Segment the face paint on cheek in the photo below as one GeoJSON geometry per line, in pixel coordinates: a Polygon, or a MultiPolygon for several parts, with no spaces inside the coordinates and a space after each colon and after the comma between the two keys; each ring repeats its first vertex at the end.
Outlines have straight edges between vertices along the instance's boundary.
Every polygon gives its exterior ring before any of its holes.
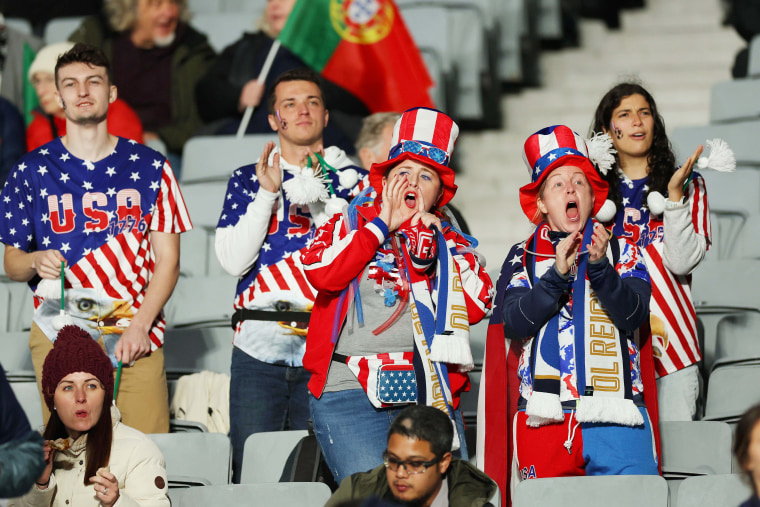
{"type": "Polygon", "coordinates": [[[615,123],[611,121],[611,125],[612,129],[615,134],[617,139],[621,139],[623,136],[622,131],[616,128],[614,124],[615,123]]]}
{"type": "Polygon", "coordinates": [[[276,112],[276,116],[281,125],[283,130],[287,128],[287,123],[281,119],[279,108],[276,112]]]}

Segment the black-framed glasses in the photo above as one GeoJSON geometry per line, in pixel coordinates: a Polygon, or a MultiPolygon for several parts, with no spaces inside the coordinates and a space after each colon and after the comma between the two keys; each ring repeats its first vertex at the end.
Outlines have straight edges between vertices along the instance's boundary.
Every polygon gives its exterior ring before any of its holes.
{"type": "Polygon", "coordinates": [[[441,457],[437,457],[430,461],[410,460],[406,460],[402,461],[390,456],[386,450],[382,456],[385,467],[395,472],[401,466],[403,466],[407,473],[411,475],[424,473],[427,469],[441,460],[441,457]]]}

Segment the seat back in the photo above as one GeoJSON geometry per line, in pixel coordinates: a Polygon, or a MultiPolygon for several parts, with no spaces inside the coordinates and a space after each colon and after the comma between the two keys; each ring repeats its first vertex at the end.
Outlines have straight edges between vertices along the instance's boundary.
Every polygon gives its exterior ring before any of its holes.
{"type": "Polygon", "coordinates": [[[241,138],[233,136],[198,136],[189,139],[183,150],[183,166],[181,176],[181,181],[183,185],[189,182],[227,181],[234,170],[244,165],[255,163],[260,156],[267,141],[279,142],[276,133],[266,134],[247,135],[241,138]]]}
{"type": "Polygon", "coordinates": [[[44,36],[45,44],[47,45],[68,40],[69,36],[81,25],[84,18],[83,16],[76,16],[74,17],[69,17],[55,18],[48,21],[44,30],[44,36]]]}
{"type": "Polygon", "coordinates": [[[663,474],[667,477],[679,477],[708,474],[726,474],[732,471],[732,429],[727,423],[714,421],[663,421],[659,424],[661,435],[661,463],[663,474]]]}
{"type": "Polygon", "coordinates": [[[255,22],[260,13],[218,12],[196,12],[191,21],[191,25],[199,31],[207,35],[209,43],[216,52],[220,53],[228,46],[240,38],[246,30],[250,32],[254,30],[255,22]]]}
{"type": "Polygon", "coordinates": [[[228,436],[220,433],[192,432],[182,432],[180,433],[154,434],[147,435],[156,443],[163,455],[166,463],[167,475],[171,486],[173,478],[177,477],[177,483],[201,483],[206,482],[212,485],[225,485],[230,482],[231,472],[231,444],[228,436]]]}
{"type": "Polygon", "coordinates": [[[679,485],[675,507],[694,507],[737,506],[750,497],[753,493],[752,488],[747,485],[739,474],[723,474],[719,475],[706,475],[687,478],[679,485]]]}
{"type": "Polygon", "coordinates": [[[710,374],[707,392],[704,420],[719,420],[729,422],[735,422],[750,407],[760,401],[760,392],[757,388],[760,384],[760,364],[742,364],[740,365],[728,365],[716,369],[710,374]]]}
{"type": "Polygon", "coordinates": [[[179,278],[171,297],[164,308],[168,328],[173,327],[208,327],[229,325],[231,321],[233,297],[235,293],[236,279],[228,275],[219,276],[191,277],[183,277],[179,278]]]}
{"type": "Polygon", "coordinates": [[[627,475],[625,476],[603,476],[565,477],[523,480],[516,487],[512,505],[516,507],[608,507],[612,505],[619,507],[668,507],[668,488],[665,479],[659,476],[645,476],[627,475]]]}
{"type": "Polygon", "coordinates": [[[209,486],[193,488],[171,490],[170,494],[172,507],[194,507],[252,505],[287,507],[323,507],[332,494],[327,484],[316,483],[277,483],[243,484],[220,486],[209,486]]]}
{"type": "Polygon", "coordinates": [[[252,434],[245,440],[240,480],[241,484],[279,482],[285,467],[288,458],[302,438],[308,435],[308,430],[294,430],[290,431],[261,432],[252,434]]]}
{"type": "Polygon", "coordinates": [[[691,127],[680,127],[673,130],[669,137],[676,155],[676,160],[680,163],[693,153],[697,146],[709,139],[720,138],[727,142],[734,152],[738,165],[760,166],[760,146],[757,142],[755,134],[760,127],[760,120],[753,121],[747,121],[691,127]]]}
{"type": "Polygon", "coordinates": [[[233,331],[228,324],[214,327],[169,329],[166,330],[164,348],[164,359],[167,376],[174,378],[182,375],[206,370],[229,375],[232,351],[232,343],[233,331]]]}
{"type": "Polygon", "coordinates": [[[32,429],[41,430],[44,424],[41,406],[41,399],[35,378],[33,372],[31,376],[19,377],[8,376],[8,380],[14,393],[25,413],[32,429]]]}
{"type": "MultiPolygon", "coordinates": [[[[11,375],[27,374],[29,376],[34,377],[33,367],[29,345],[29,332],[23,331],[17,332],[2,332],[2,339],[3,346],[2,357],[2,367],[11,375]]],[[[3,289],[0,289],[1,294],[3,289]]]]}
{"type": "Polygon", "coordinates": [[[756,119],[760,117],[760,82],[756,79],[735,79],[717,83],[711,88],[710,105],[710,123],[723,123],[756,119]]]}

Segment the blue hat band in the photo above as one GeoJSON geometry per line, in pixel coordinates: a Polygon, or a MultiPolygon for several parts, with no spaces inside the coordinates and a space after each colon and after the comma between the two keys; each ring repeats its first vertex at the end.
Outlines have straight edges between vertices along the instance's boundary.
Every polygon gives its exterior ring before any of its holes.
{"type": "Polygon", "coordinates": [[[547,153],[539,159],[538,159],[533,168],[533,174],[532,181],[535,182],[539,180],[545,169],[560,159],[567,156],[580,156],[584,158],[588,158],[586,155],[579,151],[571,148],[558,148],[547,153]]]}

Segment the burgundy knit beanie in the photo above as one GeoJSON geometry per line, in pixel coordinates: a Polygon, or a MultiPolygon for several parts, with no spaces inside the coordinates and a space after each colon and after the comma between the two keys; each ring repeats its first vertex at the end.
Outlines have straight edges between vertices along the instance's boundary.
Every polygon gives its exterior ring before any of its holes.
{"type": "Polygon", "coordinates": [[[67,375],[77,372],[83,372],[93,374],[105,387],[105,396],[109,406],[113,396],[114,383],[112,363],[96,340],[91,337],[87,332],[75,325],[67,325],[60,330],[51,350],[44,361],[42,375],[42,384],[43,396],[48,407],[52,412],[54,401],[54,394],[58,384],[67,375]]]}

